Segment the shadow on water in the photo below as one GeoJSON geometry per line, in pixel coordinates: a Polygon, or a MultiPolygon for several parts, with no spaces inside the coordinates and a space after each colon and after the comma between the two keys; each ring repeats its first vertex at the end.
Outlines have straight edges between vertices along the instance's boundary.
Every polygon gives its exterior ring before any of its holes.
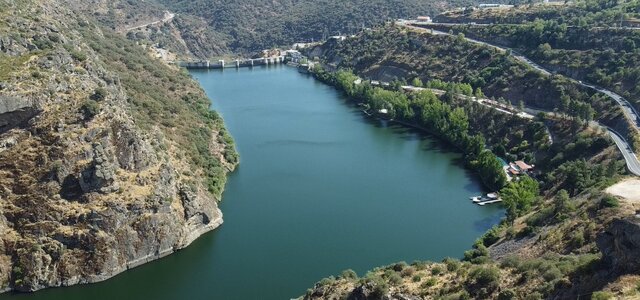
{"type": "Polygon", "coordinates": [[[501,215],[495,215],[497,216],[492,216],[481,219],[474,222],[473,223],[475,229],[479,232],[485,232],[491,228],[496,224],[497,224],[501,221],[502,217],[501,215]]]}
{"type": "MultiPolygon", "coordinates": [[[[459,149],[444,141],[440,138],[430,133],[423,130],[379,118],[365,114],[361,107],[348,99],[346,95],[340,92],[339,98],[341,103],[349,108],[354,120],[374,127],[378,129],[383,129],[385,128],[390,130],[401,139],[405,141],[419,141],[421,146],[421,150],[428,152],[434,152],[448,155],[450,159],[449,161],[451,166],[462,168],[469,179],[478,176],[467,168],[464,158],[459,149]]],[[[475,192],[477,189],[477,184],[470,182],[463,186],[463,189],[468,192],[475,192]]],[[[484,220],[488,222],[495,222],[500,221],[501,216],[488,220],[484,220]]],[[[482,186],[483,192],[491,192],[486,187],[482,186]]],[[[483,228],[481,226],[476,228],[483,228]]]]}

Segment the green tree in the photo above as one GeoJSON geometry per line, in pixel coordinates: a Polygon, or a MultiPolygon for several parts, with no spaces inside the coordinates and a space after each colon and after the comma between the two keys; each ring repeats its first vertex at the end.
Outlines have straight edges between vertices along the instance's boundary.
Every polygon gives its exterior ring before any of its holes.
{"type": "Polygon", "coordinates": [[[537,198],[539,194],[539,185],[537,181],[528,176],[524,176],[519,180],[512,182],[500,191],[500,195],[507,209],[507,219],[512,222],[519,216],[529,211],[534,202],[537,198]]]}
{"type": "Polygon", "coordinates": [[[413,79],[411,85],[417,87],[423,87],[423,83],[420,79],[420,78],[417,77],[413,79]]]}

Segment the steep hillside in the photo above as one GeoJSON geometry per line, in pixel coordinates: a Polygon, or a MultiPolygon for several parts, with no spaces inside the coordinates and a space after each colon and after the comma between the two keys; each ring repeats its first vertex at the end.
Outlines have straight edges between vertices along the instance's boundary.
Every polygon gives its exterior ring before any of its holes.
{"type": "Polygon", "coordinates": [[[118,0],[114,1],[98,0],[87,1],[73,0],[66,1],[77,10],[82,12],[91,17],[104,27],[109,28],[148,49],[153,53],[166,60],[187,59],[197,58],[202,59],[229,54],[223,37],[209,28],[205,22],[199,18],[191,15],[178,15],[169,11],[164,5],[149,1],[132,1],[118,0]]]}
{"type": "MultiPolygon", "coordinates": [[[[619,116],[606,101],[559,77],[541,75],[494,49],[471,43],[460,37],[414,32],[388,25],[340,42],[330,42],[309,51],[328,70],[349,68],[360,77],[394,81],[386,88],[390,91],[406,82],[429,82],[424,86],[431,87],[440,80],[462,82],[462,88],[449,90],[440,99],[444,106],[432,98],[426,107],[421,99],[397,90],[396,96],[376,97],[377,89],[358,88],[352,77],[345,80],[343,69],[336,72],[336,85],[355,101],[389,108],[393,117],[403,120],[404,116],[420,116],[426,124],[466,123],[469,134],[480,134],[486,137],[487,146],[504,151],[508,155],[533,161],[539,171],[507,184],[500,192],[507,210],[506,218],[480,238],[461,260],[448,258],[441,263],[423,262],[401,263],[374,269],[360,278],[352,271],[347,270],[340,275],[321,280],[301,298],[308,299],[569,299],[586,296],[602,299],[613,297],[637,297],[640,269],[634,261],[639,253],[635,238],[640,231],[640,223],[635,216],[638,205],[637,199],[621,199],[606,193],[605,189],[619,180],[625,173],[619,152],[602,131],[579,120],[592,115],[604,122],[614,122],[619,116]],[[488,115],[464,97],[446,97],[451,92],[469,95],[472,89],[480,89],[487,95],[513,102],[520,100],[527,105],[542,108],[550,113],[542,114],[525,126],[532,128],[542,121],[553,138],[551,146],[540,142],[540,134],[517,133],[517,123],[510,125],[513,130],[500,131],[488,120],[500,118],[495,112],[488,115]],[[439,114],[430,111],[439,105],[456,112],[444,120],[438,119],[439,114]],[[568,110],[563,109],[563,98],[569,99],[568,110]],[[503,143],[519,141],[526,147],[503,143]],[[585,107],[592,111],[587,114],[578,107],[585,107]]],[[[315,69],[316,77],[325,78],[324,70],[315,69]]],[[[450,125],[446,134],[455,135],[458,130],[450,125]]]]}
{"type": "Polygon", "coordinates": [[[0,1],[0,232],[0,283],[2,290],[32,291],[42,288],[100,281],[136,266],[187,246],[202,233],[214,229],[222,223],[222,215],[217,206],[228,171],[233,169],[237,161],[232,139],[226,133],[220,117],[209,109],[209,102],[200,88],[188,75],[149,56],[145,50],[78,11],[74,1],[0,1]]]}
{"type": "Polygon", "coordinates": [[[501,14],[509,14],[511,18],[499,18],[497,13],[490,10],[472,18],[477,12],[459,13],[447,13],[437,17],[447,22],[462,23],[472,20],[479,23],[498,23],[490,26],[475,26],[471,24],[456,26],[449,26],[442,28],[447,31],[451,30],[457,33],[463,33],[467,36],[516,49],[547,68],[579,80],[583,80],[615,91],[635,104],[636,108],[640,108],[640,62],[637,54],[640,41],[640,30],[610,27],[615,26],[624,25],[624,20],[636,18],[639,13],[637,3],[632,6],[633,2],[585,7],[589,1],[580,1],[577,5],[561,6],[552,9],[557,16],[551,18],[538,12],[536,19],[518,24],[512,24],[512,18],[522,21],[530,19],[531,7],[518,7],[507,10],[501,14]]]}
{"type": "Polygon", "coordinates": [[[362,33],[359,37],[339,42],[330,42],[309,52],[311,56],[322,56],[328,65],[340,68],[349,68],[368,77],[385,81],[400,79],[410,80],[417,77],[424,82],[434,79],[448,81],[469,83],[473,88],[481,88],[484,93],[497,99],[501,97],[515,105],[522,101],[529,106],[551,111],[555,110],[585,120],[597,119],[614,127],[620,127],[621,131],[626,132],[621,109],[617,109],[613,101],[571,82],[560,76],[544,76],[526,65],[515,60],[507,53],[489,47],[467,42],[462,36],[456,37],[418,32],[390,25],[362,33]]]}
{"type": "Polygon", "coordinates": [[[475,22],[481,24],[497,23],[506,24],[518,24],[532,22],[537,19],[544,20],[553,20],[570,25],[581,26],[613,26],[637,24],[637,20],[640,15],[640,3],[634,0],[603,1],[599,0],[578,0],[574,1],[552,1],[548,3],[536,3],[531,1],[521,2],[513,8],[491,8],[481,9],[467,8],[448,11],[434,18],[435,22],[446,23],[464,23],[475,22]]]}
{"type": "Polygon", "coordinates": [[[453,7],[467,5],[476,2],[472,0],[438,1],[415,0],[405,1],[370,1],[358,0],[346,1],[326,0],[318,1],[302,0],[266,1],[262,0],[240,1],[206,0],[190,1],[168,0],[156,0],[174,11],[201,17],[206,20],[213,30],[224,35],[226,47],[235,52],[251,52],[277,46],[290,45],[296,42],[317,41],[327,36],[353,33],[365,26],[369,27],[389,19],[415,17],[419,15],[430,15],[453,7]]]}

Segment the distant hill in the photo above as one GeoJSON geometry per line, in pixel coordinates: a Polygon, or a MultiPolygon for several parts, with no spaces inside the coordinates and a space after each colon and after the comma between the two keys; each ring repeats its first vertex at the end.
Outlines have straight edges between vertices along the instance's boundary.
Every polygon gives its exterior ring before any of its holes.
{"type": "Polygon", "coordinates": [[[336,0],[284,0],[276,1],[254,0],[240,1],[218,0],[155,0],[174,12],[202,17],[214,31],[223,35],[224,41],[217,41],[234,52],[251,52],[271,47],[291,44],[296,42],[318,40],[326,36],[355,33],[364,26],[368,27],[389,19],[415,17],[419,15],[432,15],[454,7],[471,5],[478,2],[473,0],[367,0],[352,0],[348,1],[336,0]]]}

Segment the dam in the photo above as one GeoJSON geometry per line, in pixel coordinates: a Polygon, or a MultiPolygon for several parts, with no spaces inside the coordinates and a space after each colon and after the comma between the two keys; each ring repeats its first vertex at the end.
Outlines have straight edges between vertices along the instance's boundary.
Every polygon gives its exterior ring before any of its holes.
{"type": "Polygon", "coordinates": [[[279,56],[267,57],[260,58],[250,59],[238,59],[230,61],[220,60],[213,62],[209,60],[193,61],[183,61],[176,63],[181,67],[189,69],[218,69],[233,68],[250,67],[266,65],[274,65],[284,63],[287,61],[287,57],[283,55],[279,56]]]}

